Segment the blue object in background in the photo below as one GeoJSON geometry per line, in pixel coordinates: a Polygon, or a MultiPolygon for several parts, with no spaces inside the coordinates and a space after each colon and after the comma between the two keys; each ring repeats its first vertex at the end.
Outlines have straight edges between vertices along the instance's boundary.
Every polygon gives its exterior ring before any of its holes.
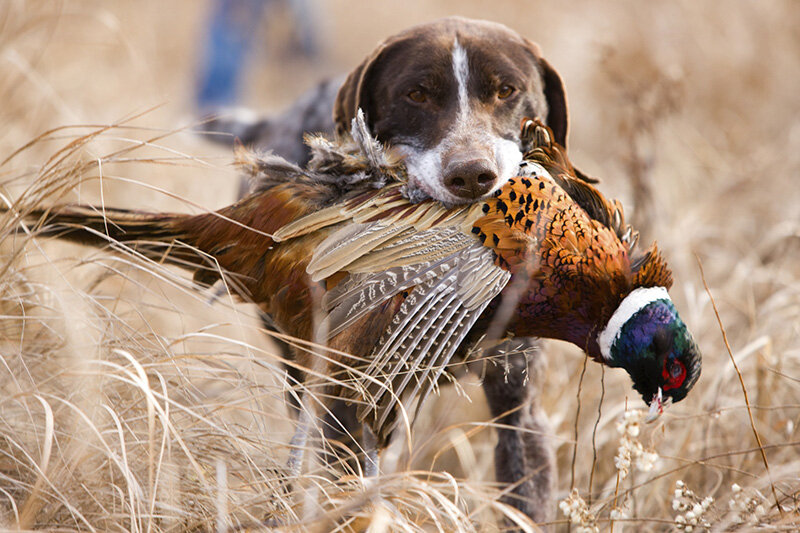
{"type": "Polygon", "coordinates": [[[239,95],[243,69],[251,52],[253,37],[260,22],[262,12],[270,0],[216,0],[213,7],[204,52],[204,63],[198,85],[196,98],[198,107],[204,109],[219,107],[232,104],[239,95]]]}
{"type": "MultiPolygon", "coordinates": [[[[203,52],[202,64],[196,92],[196,106],[202,110],[210,110],[233,105],[237,102],[243,77],[243,72],[251,55],[255,37],[269,6],[277,0],[214,0],[203,52]]],[[[309,0],[288,0],[294,21],[296,45],[303,56],[315,57],[317,52],[314,11],[309,0]]]]}

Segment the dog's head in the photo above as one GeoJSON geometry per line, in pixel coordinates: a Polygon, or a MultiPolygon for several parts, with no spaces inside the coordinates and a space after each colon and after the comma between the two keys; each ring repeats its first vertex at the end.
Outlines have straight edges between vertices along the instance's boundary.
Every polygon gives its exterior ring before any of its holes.
{"type": "Polygon", "coordinates": [[[552,129],[557,142],[566,146],[568,123],[566,95],[561,77],[542,56],[538,46],[503,25],[457,17],[451,17],[411,28],[386,40],[360,65],[351,73],[339,91],[333,112],[338,134],[349,131],[351,121],[359,108],[363,109],[370,130],[382,142],[392,145],[405,156],[409,174],[409,189],[412,196],[419,198],[429,196],[449,204],[468,202],[494,192],[516,173],[521,157],[519,142],[519,124],[522,117],[538,117],[552,129]]]}

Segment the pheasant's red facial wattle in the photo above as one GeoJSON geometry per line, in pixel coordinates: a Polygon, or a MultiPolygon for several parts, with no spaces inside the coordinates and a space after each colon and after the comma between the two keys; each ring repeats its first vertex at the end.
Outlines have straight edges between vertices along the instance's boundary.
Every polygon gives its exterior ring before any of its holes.
{"type": "Polygon", "coordinates": [[[663,390],[665,391],[681,387],[686,377],[687,372],[683,363],[676,359],[666,358],[662,372],[662,376],[664,380],[663,390]]]}

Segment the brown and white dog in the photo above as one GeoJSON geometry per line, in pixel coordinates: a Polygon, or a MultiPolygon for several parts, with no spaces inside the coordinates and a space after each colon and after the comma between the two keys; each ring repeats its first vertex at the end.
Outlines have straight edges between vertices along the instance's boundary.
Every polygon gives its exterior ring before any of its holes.
{"type": "Polygon", "coordinates": [[[410,198],[416,200],[431,197],[448,204],[469,202],[494,192],[516,173],[521,157],[519,142],[519,123],[522,117],[539,117],[553,130],[557,142],[566,146],[568,123],[566,96],[560,76],[543,57],[537,45],[501,24],[453,17],[413,27],[385,40],[348,76],[334,98],[335,81],[325,82],[304,96],[281,116],[254,122],[220,118],[207,129],[232,133],[247,145],[271,149],[293,161],[304,163],[308,156],[300,141],[303,132],[347,132],[359,107],[366,115],[367,125],[378,140],[393,147],[404,156],[410,179],[408,190],[410,198]]]}
{"type": "Polygon", "coordinates": [[[338,131],[348,130],[358,108],[365,112],[368,126],[375,136],[404,155],[410,178],[409,190],[413,197],[431,197],[449,204],[468,202],[493,192],[517,173],[522,154],[519,147],[519,123],[522,116],[539,117],[552,128],[559,144],[566,141],[568,123],[565,92],[561,78],[543,57],[537,45],[500,24],[457,18],[449,18],[414,27],[386,40],[358,67],[350,74],[338,94],[333,117],[338,131]]]}
{"type": "MultiPolygon", "coordinates": [[[[347,133],[358,110],[363,110],[371,133],[403,155],[410,177],[408,196],[413,200],[431,197],[448,204],[463,203],[491,194],[517,173],[520,160],[519,125],[523,117],[539,117],[551,127],[557,142],[566,147],[568,128],[567,102],[562,79],[543,57],[537,45],[501,24],[452,17],[413,27],[383,41],[347,78],[322,82],[279,116],[255,121],[224,117],[206,124],[206,129],[229,134],[219,140],[238,138],[246,145],[270,151],[302,165],[308,161],[309,153],[302,141],[304,132],[347,133]]],[[[492,415],[497,418],[499,436],[495,454],[496,481],[510,486],[504,499],[538,522],[552,518],[551,494],[556,476],[552,449],[546,436],[549,432],[537,404],[542,360],[536,340],[516,339],[494,348],[487,356],[499,358],[503,363],[488,364],[482,369],[483,387],[492,415]]],[[[329,421],[330,427],[357,428],[353,410],[341,403],[334,409],[338,421],[329,421]]],[[[335,437],[347,441],[347,435],[338,433],[335,437]]]]}

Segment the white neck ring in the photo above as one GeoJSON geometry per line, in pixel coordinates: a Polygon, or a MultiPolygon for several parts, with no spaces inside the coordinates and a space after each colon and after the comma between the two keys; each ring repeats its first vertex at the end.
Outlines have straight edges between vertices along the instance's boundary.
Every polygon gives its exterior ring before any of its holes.
{"type": "Polygon", "coordinates": [[[611,357],[611,349],[621,333],[621,329],[630,318],[647,305],[658,300],[671,300],[667,291],[664,287],[649,287],[647,288],[638,288],[634,290],[623,299],[609,320],[606,326],[598,335],[597,340],[601,354],[607,363],[611,357]]]}

